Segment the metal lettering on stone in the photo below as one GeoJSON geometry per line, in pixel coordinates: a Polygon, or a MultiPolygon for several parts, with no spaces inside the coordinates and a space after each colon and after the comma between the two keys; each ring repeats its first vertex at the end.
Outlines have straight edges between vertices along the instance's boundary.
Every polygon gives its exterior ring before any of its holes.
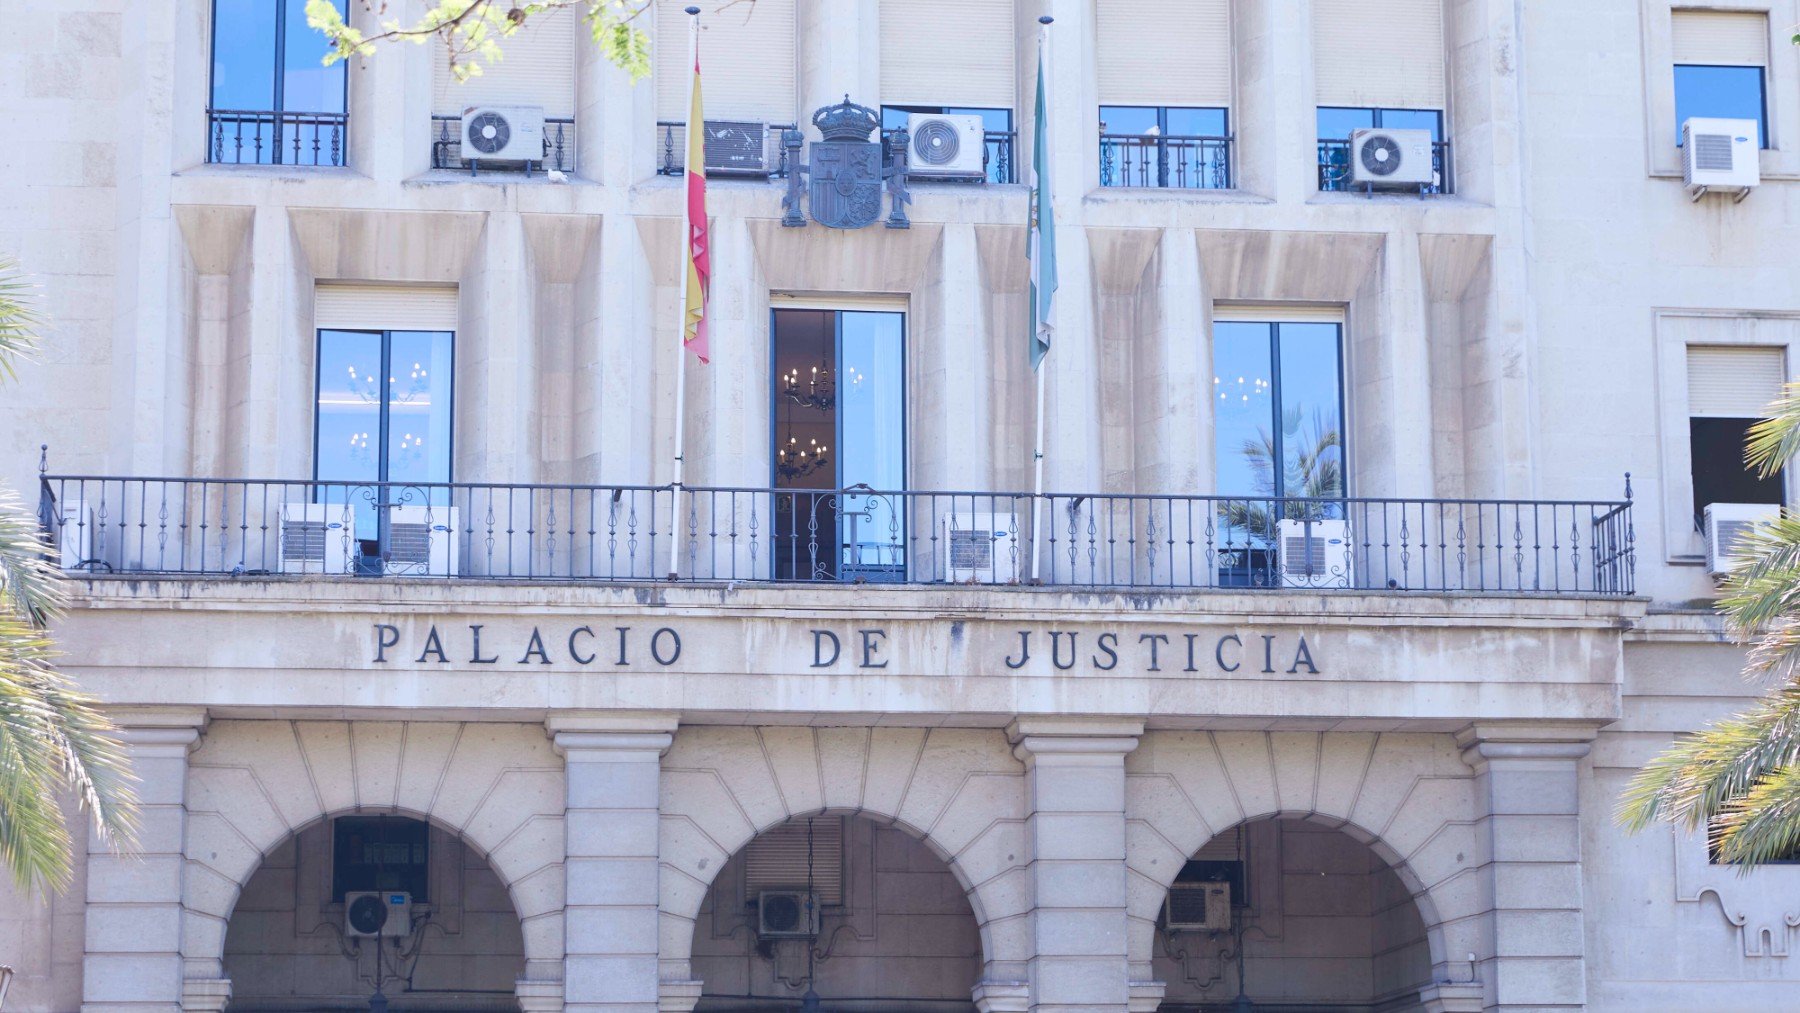
{"type": "Polygon", "coordinates": [[[869,139],[879,126],[879,117],[873,109],[850,102],[847,95],[842,103],[818,109],[811,120],[823,139],[809,144],[809,160],[802,164],[798,155],[804,139],[798,130],[788,130],[782,138],[790,166],[782,225],[797,228],[806,224],[800,208],[804,188],[811,218],[829,228],[854,229],[866,227],[881,217],[883,189],[889,192],[891,209],[885,225],[890,228],[910,228],[904,209],[911,199],[905,188],[905,131],[886,139],[889,157],[884,161],[884,141],[869,139]]]}

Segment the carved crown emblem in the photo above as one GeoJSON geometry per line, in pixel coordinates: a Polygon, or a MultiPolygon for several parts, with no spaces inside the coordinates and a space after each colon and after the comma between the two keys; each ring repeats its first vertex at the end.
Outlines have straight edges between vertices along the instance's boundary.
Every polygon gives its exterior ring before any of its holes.
{"type": "Polygon", "coordinates": [[[819,108],[812,117],[812,122],[825,141],[867,141],[870,135],[880,124],[879,116],[873,109],[851,102],[847,94],[840,104],[819,108]]]}

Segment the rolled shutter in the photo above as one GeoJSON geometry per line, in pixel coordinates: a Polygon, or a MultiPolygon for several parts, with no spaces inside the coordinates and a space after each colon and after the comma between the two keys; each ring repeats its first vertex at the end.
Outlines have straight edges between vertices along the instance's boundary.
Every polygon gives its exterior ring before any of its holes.
{"type": "Polygon", "coordinates": [[[501,40],[502,59],[481,65],[482,72],[458,84],[451,70],[448,50],[440,40],[430,40],[426,45],[435,47],[433,90],[433,115],[460,115],[466,107],[481,105],[514,105],[541,106],[548,118],[570,118],[574,115],[575,53],[583,24],[575,8],[562,8],[533,16],[513,35],[501,40]]]}
{"type": "Polygon", "coordinates": [[[808,825],[812,826],[810,887],[819,897],[820,905],[836,906],[843,903],[842,855],[843,851],[843,817],[820,816],[784,824],[765,832],[752,840],[744,849],[747,900],[755,899],[760,891],[767,889],[795,889],[809,886],[808,825]]]}
{"type": "Polygon", "coordinates": [[[1012,0],[879,0],[880,57],[880,102],[885,105],[914,105],[1013,109],[1016,93],[1014,6],[1012,0]]]}
{"type": "Polygon", "coordinates": [[[1688,391],[1688,414],[1692,416],[1738,418],[1759,418],[1767,415],[1767,406],[1781,395],[1785,378],[1784,352],[1781,348],[1754,346],[1689,346],[1687,353],[1688,391]]]}
{"type": "Polygon", "coordinates": [[[653,49],[656,114],[659,121],[686,122],[689,77],[689,16],[684,13],[685,6],[700,6],[700,52],[705,117],[710,120],[742,120],[784,124],[795,123],[797,110],[797,25],[795,0],[756,0],[755,4],[733,3],[728,0],[656,0],[653,49]]]}
{"type": "Polygon", "coordinates": [[[1445,63],[1442,0],[1314,0],[1314,53],[1317,105],[1368,108],[1446,109],[1445,63]]]}
{"type": "Polygon", "coordinates": [[[1100,102],[1105,105],[1193,107],[1228,107],[1231,99],[1231,42],[1228,0],[1098,0],[1096,11],[1097,54],[1100,102]]]}
{"type": "Polygon", "coordinates": [[[410,286],[348,283],[319,283],[315,290],[314,312],[316,328],[325,329],[455,331],[457,324],[457,289],[452,286],[410,286]]]}
{"type": "Polygon", "coordinates": [[[1769,41],[1769,25],[1767,15],[1759,12],[1741,12],[1678,10],[1673,12],[1673,59],[1676,64],[1764,66],[1768,63],[1769,41]]]}

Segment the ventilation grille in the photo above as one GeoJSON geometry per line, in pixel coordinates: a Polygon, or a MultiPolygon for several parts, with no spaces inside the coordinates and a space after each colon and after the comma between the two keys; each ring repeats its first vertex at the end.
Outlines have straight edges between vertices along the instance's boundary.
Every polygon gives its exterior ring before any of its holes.
{"type": "Polygon", "coordinates": [[[327,524],[323,521],[284,519],[282,523],[283,540],[282,551],[284,557],[291,560],[324,563],[326,555],[327,524]]]}
{"type": "Polygon", "coordinates": [[[987,569],[993,566],[994,537],[988,532],[980,530],[964,530],[952,528],[949,532],[949,565],[952,570],[977,569],[987,569]]]}
{"type": "Polygon", "coordinates": [[[838,817],[823,816],[788,823],[769,830],[751,841],[744,849],[746,898],[755,900],[763,891],[802,889],[810,886],[823,907],[843,904],[842,860],[843,852],[843,819],[838,817]],[[812,832],[812,876],[808,877],[808,825],[812,832]]]}
{"type": "Polygon", "coordinates": [[[949,165],[955,162],[960,152],[959,134],[954,125],[943,120],[929,120],[920,125],[913,138],[913,155],[923,164],[935,166],[949,165]]]}
{"type": "Polygon", "coordinates": [[[409,522],[395,522],[390,524],[388,559],[394,563],[415,564],[429,567],[431,546],[432,524],[409,522]]]}
{"type": "Polygon", "coordinates": [[[1326,539],[1319,537],[1309,537],[1302,535],[1290,535],[1285,538],[1284,553],[1286,572],[1290,574],[1303,573],[1307,576],[1326,573],[1326,539]]]}
{"type": "Polygon", "coordinates": [[[1715,134],[1697,134],[1692,137],[1694,165],[1696,169],[1707,171],[1729,171],[1733,169],[1732,139],[1729,135],[1715,134]]]}
{"type": "Polygon", "coordinates": [[[1209,894],[1229,889],[1217,883],[1176,883],[1171,886],[1166,911],[1166,923],[1173,925],[1197,926],[1209,929],[1224,929],[1229,927],[1229,904],[1209,903],[1209,894]],[[1208,918],[1209,908],[1224,915],[1223,924],[1216,924],[1208,918]]]}

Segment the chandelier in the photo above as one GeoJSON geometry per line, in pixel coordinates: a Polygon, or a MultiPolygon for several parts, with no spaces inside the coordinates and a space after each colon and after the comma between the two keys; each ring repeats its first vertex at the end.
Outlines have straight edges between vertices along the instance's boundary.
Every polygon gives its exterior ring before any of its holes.
{"type": "Polygon", "coordinates": [[[811,366],[809,374],[802,374],[798,367],[794,367],[780,377],[781,386],[780,393],[794,404],[823,411],[831,411],[835,406],[835,384],[829,367],[811,366]]]}
{"type": "Polygon", "coordinates": [[[777,474],[786,479],[793,480],[813,474],[829,464],[829,447],[810,437],[807,444],[803,446],[798,443],[797,438],[790,433],[785,444],[778,449],[776,467],[777,474]]]}

